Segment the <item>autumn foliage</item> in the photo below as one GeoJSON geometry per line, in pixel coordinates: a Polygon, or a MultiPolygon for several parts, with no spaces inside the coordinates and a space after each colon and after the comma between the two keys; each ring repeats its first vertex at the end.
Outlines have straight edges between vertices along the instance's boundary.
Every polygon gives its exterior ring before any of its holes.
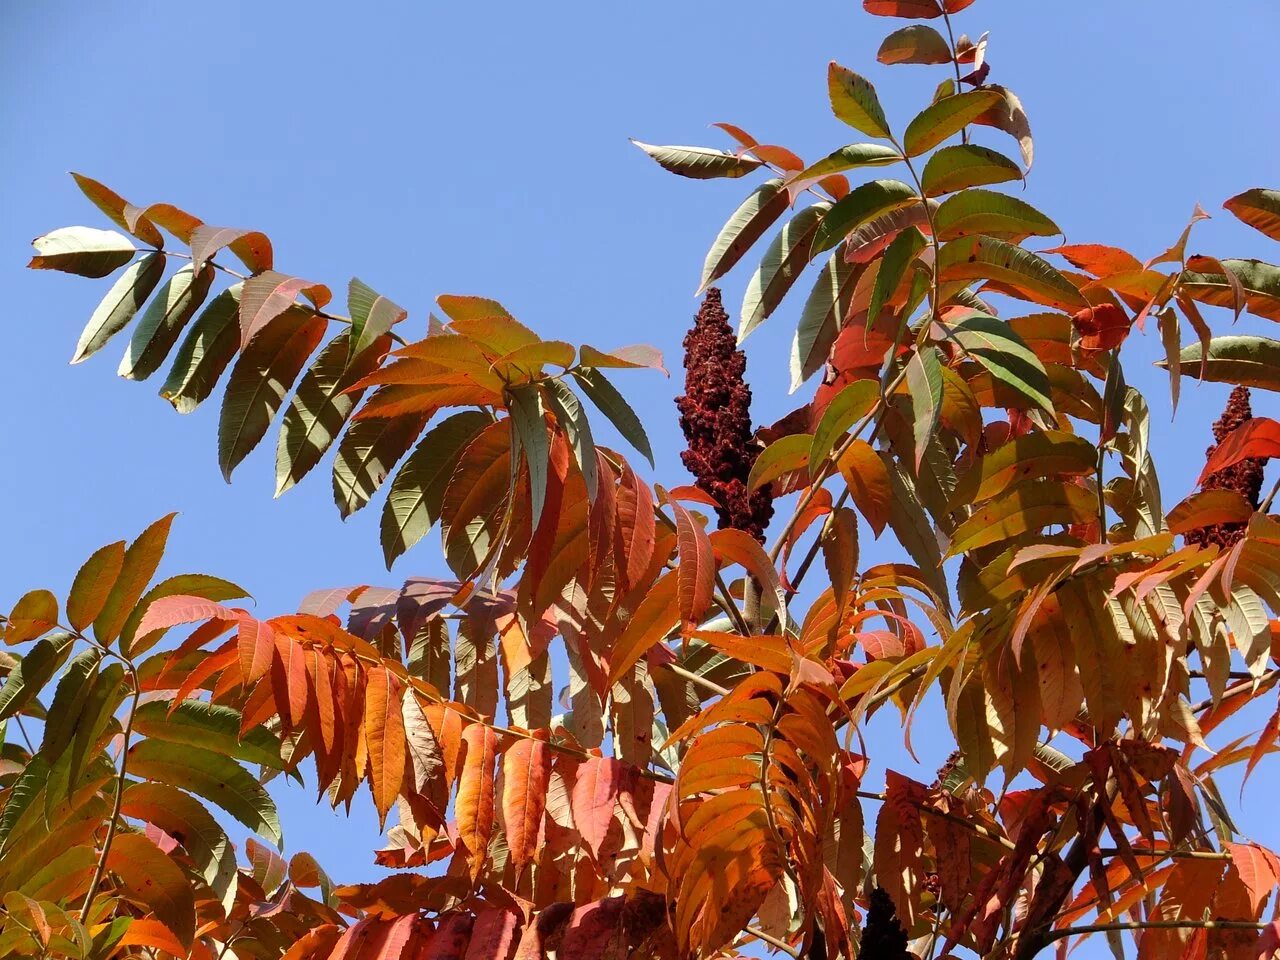
{"type": "MultiPolygon", "coordinates": [[[[381,499],[381,539],[388,569],[437,527],[448,574],[315,591],[293,613],[251,614],[236,583],[203,573],[154,581],[173,517],[88,557],[65,598],[34,588],[3,619],[0,794],[0,957],[376,960],[799,957],[808,960],[1058,956],[1090,935],[1140,959],[1276,956],[1280,856],[1240,831],[1218,777],[1230,767],[1244,780],[1275,751],[1279,725],[1280,528],[1263,470],[1280,452],[1280,425],[1255,408],[1280,387],[1280,342],[1252,332],[1280,318],[1280,266],[1189,252],[1195,223],[1149,260],[1103,243],[1051,244],[1059,226],[1014,192],[1035,158],[1027,110],[993,69],[986,43],[952,29],[973,0],[863,0],[867,14],[901,19],[880,48],[881,63],[938,65],[935,97],[907,123],[887,117],[869,80],[833,61],[826,90],[832,114],[859,138],[812,162],[724,123],[732,149],[637,144],[664,169],[691,179],[760,176],[715,238],[702,269],[703,305],[685,341],[684,466],[657,485],[627,455],[653,459],[644,426],[622,395],[665,367],[654,349],[546,340],[492,299],[444,294],[417,340],[400,305],[353,278],[341,313],[329,286],[282,271],[264,233],[213,226],[165,201],[138,206],[84,175],[76,183],[112,226],[61,228],[36,240],[32,267],[113,280],[75,347],[75,363],[124,338],[122,377],[163,380],[158,393],[183,413],[220,394],[217,458],[225,476],[274,430],[277,494],[326,465],[342,517],[381,499]],[[1175,409],[1184,378],[1233,387],[1196,489],[1173,492],[1152,458],[1150,401],[1126,381],[1137,344],[1158,342],[1175,409]],[[265,783],[279,777],[339,808],[367,789],[385,830],[379,882],[341,886],[307,852],[291,851],[265,783]],[[784,320],[796,321],[788,369],[805,402],[772,427],[753,423],[741,345],[760,324],[784,320]],[[951,756],[937,773],[876,772],[888,723],[910,744],[923,705],[951,756]],[[715,287],[758,246],[736,311],[715,287]],[[893,560],[864,563],[859,544],[882,537],[893,560]],[[1261,733],[1232,733],[1250,709],[1269,719],[1261,733]],[[628,449],[597,441],[606,421],[628,449]]],[[[1257,187],[1227,200],[1226,210],[1270,240],[1280,240],[1280,193],[1257,187]]],[[[1208,423],[1178,425],[1209,440],[1208,423]]]]}

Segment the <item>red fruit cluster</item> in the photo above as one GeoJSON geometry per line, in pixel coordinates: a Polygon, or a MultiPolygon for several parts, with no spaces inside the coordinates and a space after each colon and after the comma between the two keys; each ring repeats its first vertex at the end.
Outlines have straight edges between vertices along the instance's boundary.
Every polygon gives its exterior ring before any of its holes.
{"type": "Polygon", "coordinates": [[[694,325],[684,339],[685,394],[677,398],[681,427],[689,446],[682,454],[682,462],[696,479],[696,485],[716,500],[719,528],[732,527],[748,532],[762,542],[774,509],[768,487],[748,494],[747,481],[759,449],[752,441],[751,391],[744,381],[746,358],[738,348],[717,288],[710,288],[698,312],[694,325]]]}
{"type": "Polygon", "coordinates": [[[861,934],[858,960],[909,960],[913,955],[908,952],[908,937],[896,915],[894,904],[888,893],[878,886],[870,893],[866,920],[861,934]]]}
{"type": "MultiPolygon", "coordinates": [[[[1244,459],[1207,477],[1202,485],[1202,490],[1230,490],[1238,493],[1255,508],[1259,506],[1266,459],[1244,459]]],[[[1243,386],[1235,386],[1223,414],[1213,425],[1213,433],[1217,443],[1206,450],[1206,458],[1211,457],[1221,442],[1252,417],[1249,389],[1243,386]]],[[[1184,537],[1187,542],[1202,545],[1217,544],[1226,550],[1243,537],[1248,524],[1243,522],[1215,524],[1187,532],[1184,537]]]]}

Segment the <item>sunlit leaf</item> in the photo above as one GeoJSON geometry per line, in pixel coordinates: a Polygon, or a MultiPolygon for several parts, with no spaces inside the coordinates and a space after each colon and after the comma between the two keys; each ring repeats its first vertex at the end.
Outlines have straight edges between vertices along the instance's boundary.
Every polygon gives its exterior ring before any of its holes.
{"type": "Polygon", "coordinates": [[[1000,102],[1000,95],[990,90],[975,90],[956,94],[933,103],[913,119],[908,125],[903,137],[903,148],[908,157],[918,156],[959,132],[967,125],[1000,102]]]}
{"type": "Polygon", "coordinates": [[[125,354],[118,368],[118,374],[128,379],[143,380],[152,375],[164,361],[186,324],[205,299],[213,280],[214,270],[208,266],[198,275],[194,275],[189,264],[175,273],[162,287],[137,323],[125,354]]]}
{"type": "Polygon", "coordinates": [[[869,136],[884,139],[889,138],[889,129],[882,106],[871,83],[864,78],[832,61],[828,69],[828,89],[832,110],[836,117],[850,126],[869,136]]]}
{"type": "Polygon", "coordinates": [[[116,281],[95,310],[79,339],[71,360],[73,364],[81,362],[99,350],[112,337],[126,327],[153,292],[164,272],[164,255],[154,252],[132,264],[116,281]]]}
{"type": "Polygon", "coordinates": [[[36,253],[27,265],[32,269],[51,269],[93,278],[105,277],[131,260],[138,250],[130,239],[114,231],[83,227],[67,227],[52,232],[32,241],[36,253]]]}
{"type": "Polygon", "coordinates": [[[190,413],[211,394],[222,374],[235,356],[240,346],[239,305],[243,283],[235,283],[212,300],[192,325],[177,352],[169,375],[160,390],[160,396],[169,401],[179,413],[190,413]]]}
{"type": "Polygon", "coordinates": [[[741,177],[760,166],[762,161],[746,156],[739,156],[710,148],[687,146],[660,146],[648,144],[633,139],[632,142],[668,171],[683,176],[698,179],[707,179],[724,177],[733,178],[741,177]]]}
{"type": "Polygon", "coordinates": [[[787,195],[781,179],[771,179],[749,194],[721,230],[705,258],[698,295],[717,279],[727,273],[783,213],[788,208],[787,195]]]}

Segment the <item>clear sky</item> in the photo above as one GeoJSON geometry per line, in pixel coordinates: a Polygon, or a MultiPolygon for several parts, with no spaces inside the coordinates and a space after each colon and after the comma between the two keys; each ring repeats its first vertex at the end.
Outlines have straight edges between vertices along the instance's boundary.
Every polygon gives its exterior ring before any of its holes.
{"type": "MultiPolygon", "coordinates": [[[[163,573],[209,571],[244,583],[267,613],[287,612],[312,587],[394,581],[444,568],[430,540],[385,573],[377,538],[378,504],[341,524],[323,471],[273,503],[274,434],[224,485],[216,466],[216,402],[183,419],[154,395],[159,385],[116,382],[117,344],[74,371],[65,362],[105,283],[24,271],[29,239],[60,225],[106,225],[66,175],[74,169],[104,181],[135,202],[172,201],[212,223],[254,227],[272,236],[280,269],[343,288],[354,274],[411,310],[407,332],[423,334],[432,298],[443,291],[494,296],[543,335],[604,346],[647,340],[661,348],[676,371],[704,251],[745,190],[742,182],[696,183],[663,173],[626,141],[725,144],[710,122],[734,121],[762,140],[785,143],[811,160],[857,137],[827,110],[824,65],[833,58],[871,77],[899,129],[928,100],[938,68],[877,66],[878,41],[900,23],[866,16],[854,0],[811,0],[807,4],[615,3],[362,3],[230,0],[214,5],[52,1],[4,5],[0,15],[0,266],[8,334],[0,388],[1,502],[0,607],[35,585],[64,592],[80,561],[101,544],[131,535],[168,510],[181,510],[163,573]]],[[[1110,242],[1150,257],[1174,240],[1198,200],[1215,218],[1197,228],[1192,250],[1275,259],[1280,252],[1219,209],[1223,199],[1250,186],[1280,186],[1280,130],[1272,95],[1280,6],[1272,0],[1238,0],[1227,9],[1194,0],[1056,3],[980,0],[957,20],[971,35],[991,30],[992,79],[1019,92],[1031,117],[1038,154],[1026,196],[1060,222],[1071,242],[1110,242]]],[[[1129,380],[1148,391],[1167,504],[1189,492],[1226,390],[1191,387],[1171,428],[1164,382],[1132,359],[1129,380]]],[[[375,827],[366,802],[348,825],[296,794],[284,802],[289,848],[310,848],[341,879],[371,878],[375,827]]],[[[769,320],[747,343],[758,421],[770,422],[789,409],[785,359],[799,301],[769,320]]],[[[616,378],[650,427],[663,483],[684,483],[673,405],[679,383],[645,371],[616,378]]],[[[1262,841],[1280,845],[1280,828],[1265,814],[1280,777],[1262,772],[1246,798],[1243,825],[1262,841]]],[[[928,782],[942,745],[917,728],[925,766],[903,769],[928,782]]],[[[738,304],[749,263],[725,278],[726,303],[738,304]]],[[[1274,396],[1255,397],[1255,412],[1277,414],[1274,396]]]]}

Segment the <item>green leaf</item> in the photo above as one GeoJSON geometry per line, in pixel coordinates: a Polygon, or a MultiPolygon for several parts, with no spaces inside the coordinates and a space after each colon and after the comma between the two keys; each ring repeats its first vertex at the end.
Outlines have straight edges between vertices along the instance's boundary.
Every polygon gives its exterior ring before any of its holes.
{"type": "Polygon", "coordinates": [[[101,610],[94,619],[94,633],[100,643],[109,644],[117,638],[156,570],[164,551],[174,514],[169,514],[150,525],[126,550],[121,569],[101,610]]]}
{"type": "Polygon", "coordinates": [[[867,307],[867,327],[872,327],[879,318],[885,304],[897,289],[911,264],[926,244],[925,238],[917,228],[909,227],[898,235],[887,247],[876,275],[867,307]]]}
{"type": "Polygon", "coordinates": [[[1001,95],[987,90],[974,90],[947,97],[932,104],[913,119],[906,129],[903,139],[904,152],[909,157],[918,156],[959,132],[968,124],[1001,102],[1001,95]]]}
{"type": "Polygon", "coordinates": [[[364,349],[348,367],[350,334],[342,333],[334,338],[323,348],[302,379],[284,415],[277,445],[276,468],[276,496],[280,496],[301,480],[320,460],[346,424],[365,390],[349,391],[349,387],[378,368],[382,359],[383,349],[364,349]]]}
{"type": "Polygon", "coordinates": [[[946,324],[949,337],[986,368],[995,379],[1011,387],[1050,414],[1054,413],[1048,377],[1038,357],[1005,321],[977,312],[968,312],[960,319],[946,324]]]}
{"type": "Polygon", "coordinates": [[[102,655],[98,649],[92,648],[83,651],[72,658],[56,689],[47,717],[40,751],[40,755],[53,762],[59,758],[70,743],[89,693],[94,685],[102,655]]]}
{"type": "Polygon", "coordinates": [[[177,352],[169,375],[158,394],[170,402],[176,411],[183,414],[190,413],[211,394],[222,374],[238,351],[240,344],[239,311],[243,282],[237,282],[214,298],[192,325],[177,352]]]}
{"type": "Polygon", "coordinates": [[[936,64],[951,63],[953,58],[950,46],[937,30],[930,26],[921,24],[915,24],[895,30],[882,42],[877,55],[879,62],[886,64],[908,63],[919,64],[936,64]]]}
{"type": "Polygon", "coordinates": [[[43,758],[35,756],[25,766],[9,790],[5,805],[0,815],[0,852],[4,851],[11,833],[23,815],[45,787],[49,774],[49,766],[43,758]]]}
{"type": "Polygon", "coordinates": [[[72,364],[80,363],[96,352],[116,334],[129,324],[157,286],[164,272],[164,254],[152,253],[132,264],[115,282],[94,311],[79,339],[71,360],[72,364]]]}
{"type": "Polygon", "coordinates": [[[464,411],[444,420],[427,433],[397,473],[391,484],[381,519],[381,539],[388,570],[396,559],[419,541],[440,517],[443,496],[459,457],[473,438],[492,421],[488,415],[479,411],[464,411]]]}
{"type": "Polygon", "coordinates": [[[125,541],[118,541],[100,548],[84,563],[76,575],[67,599],[66,610],[68,622],[75,630],[82,631],[94,621],[101,611],[121,571],[125,555],[125,541]]]}
{"type": "Polygon", "coordinates": [[[701,295],[710,284],[727,273],[769,228],[788,209],[788,195],[780,178],[768,180],[751,193],[737,209],[719,233],[705,259],[701,280],[697,295],[701,295]]]}
{"type": "Polygon", "coordinates": [[[911,400],[915,467],[918,472],[926,450],[939,421],[942,403],[942,375],[937,350],[931,346],[924,346],[913,353],[906,366],[906,383],[911,400]]]}
{"type": "Polygon", "coordinates": [[[828,70],[828,91],[833,113],[841,121],[869,136],[888,140],[890,133],[884,112],[872,84],[863,77],[832,61],[828,70]]]}
{"type": "Polygon", "coordinates": [[[540,393],[535,385],[531,385],[510,389],[510,411],[514,428],[514,436],[523,452],[529,473],[530,485],[532,528],[537,529],[545,501],[548,476],[548,463],[550,452],[540,393]]]}
{"type": "MultiPolygon", "coordinates": [[[[1211,338],[1206,358],[1199,342],[1183,348],[1179,356],[1182,375],[1214,382],[1230,383],[1276,391],[1280,391],[1280,341],[1254,336],[1235,335],[1211,338]]],[[[1159,361],[1158,366],[1167,367],[1167,361],[1159,361]]]]}
{"type": "Polygon", "coordinates": [[[0,721],[18,713],[36,697],[66,659],[74,641],[71,635],[64,632],[56,632],[37,641],[26,655],[22,657],[9,673],[0,691],[0,721]]]}
{"type": "MultiPolygon", "coordinates": [[[[73,734],[71,751],[67,758],[67,786],[73,792],[94,757],[100,755],[103,734],[112,726],[111,736],[120,729],[114,715],[128,692],[124,679],[123,666],[119,663],[110,663],[96,675],[84,699],[80,716],[73,734]]],[[[48,797],[51,803],[58,798],[48,797]]]]}
{"type": "Polygon", "coordinates": [[[808,465],[812,438],[809,434],[791,434],[780,438],[767,446],[759,455],[753,463],[747,483],[747,491],[754,491],[790,472],[804,468],[808,465]]]}
{"type": "Polygon", "coordinates": [[[970,144],[962,144],[943,147],[932,154],[927,161],[922,174],[922,182],[926,196],[934,197],[972,187],[1012,181],[1022,178],[1021,170],[1014,161],[989,148],[970,144]]]}
{"type": "Polygon", "coordinates": [[[129,345],[117,371],[120,376],[135,380],[145,380],[158,369],[194,312],[205,299],[214,278],[214,268],[206,266],[197,277],[188,264],[170,277],[150,304],[134,329],[129,345]]]}
{"type": "Polygon", "coordinates": [[[809,463],[816,466],[823,464],[829,457],[837,439],[841,437],[873,409],[880,397],[880,384],[874,380],[859,380],[843,388],[829,403],[813,436],[809,457],[809,463]]]}
{"type": "Polygon", "coordinates": [[[650,444],[642,424],[637,416],[625,399],[597,368],[582,368],[573,372],[574,377],[591,402],[605,415],[624,438],[653,465],[654,459],[650,444]]]}
{"type": "Polygon", "coordinates": [[[27,265],[32,269],[51,269],[92,278],[104,277],[130,261],[138,250],[129,238],[115,231],[76,226],[56,230],[32,241],[36,254],[27,265]]]}
{"type": "Polygon", "coordinates": [[[1181,376],[1180,361],[1180,327],[1177,315],[1172,307],[1167,307],[1158,314],[1158,324],[1165,355],[1165,366],[1169,371],[1171,402],[1172,411],[1176,414],[1180,393],[1181,376]]]}
{"type": "Polygon", "coordinates": [[[934,221],[938,239],[945,241],[976,234],[983,234],[1018,241],[1030,236],[1052,236],[1061,232],[1057,224],[1029,204],[1008,195],[981,189],[966,189],[949,197],[942,202],[935,214],[934,221]]]}
{"type": "Polygon", "coordinates": [[[944,607],[948,605],[949,594],[937,538],[917,495],[913,482],[902,466],[882,450],[879,455],[884,462],[891,495],[888,499],[888,522],[899,542],[918,568],[922,579],[943,603],[944,607]]]}
{"type": "Polygon", "coordinates": [[[692,146],[656,146],[632,139],[633,143],[669,172],[694,179],[739,178],[761,166],[762,162],[752,157],[740,156],[709,148],[692,146]]]}
{"type": "Polygon", "coordinates": [[[1066,481],[1032,480],[1013,487],[1000,497],[991,501],[976,511],[955,530],[947,553],[948,557],[1000,542],[1049,525],[1085,523],[1096,518],[1097,501],[1095,492],[1066,481]]]}
{"type": "Polygon", "coordinates": [[[814,256],[837,245],[847,234],[877,217],[917,202],[919,198],[911,186],[896,180],[875,180],[861,185],[839,200],[824,217],[815,234],[811,254],[814,256]]]}
{"type": "Polygon", "coordinates": [[[427,418],[421,414],[389,418],[373,418],[357,421],[346,432],[339,444],[332,471],[333,497],[343,519],[364,507],[380,487],[402,456],[407,452],[423,429],[427,418]]]}
{"type": "Polygon", "coordinates": [[[863,167],[884,166],[902,162],[903,158],[899,151],[891,146],[869,143],[858,143],[841,147],[797,174],[787,184],[788,193],[794,198],[806,187],[828,176],[863,167]]]}
{"type": "Polygon", "coordinates": [[[748,283],[739,317],[738,342],[743,342],[748,335],[775,310],[811,260],[813,239],[822,219],[831,208],[832,204],[822,201],[805,208],[788,221],[775,236],[759,266],[748,283]]]}
{"type": "Polygon", "coordinates": [[[1243,222],[1253,227],[1272,239],[1280,240],[1280,191],[1260,188],[1253,188],[1229,199],[1222,205],[1243,222]]]}
{"type": "Polygon", "coordinates": [[[942,281],[986,279],[1012,289],[1023,298],[1071,313],[1089,305],[1079,291],[1063,274],[1042,258],[1015,245],[991,237],[965,237],[945,243],[938,257],[939,276],[942,281]]]}
{"type": "MultiPolygon", "coordinates": [[[[1222,267],[1233,275],[1244,291],[1248,311],[1257,316],[1280,321],[1280,267],[1255,259],[1227,259],[1220,261],[1222,267]]],[[[1213,274],[1185,271],[1182,276],[1182,288],[1198,301],[1217,306],[1232,307],[1234,303],[1234,290],[1228,279],[1219,273],[1213,274]]]]}
{"type": "Polygon", "coordinates": [[[803,310],[793,342],[790,361],[791,379],[790,392],[794,392],[806,380],[822,367],[835,340],[853,294],[860,268],[845,261],[838,249],[828,260],[819,274],[803,310]]]}
{"type": "Polygon", "coordinates": [[[154,700],[139,706],[134,717],[134,729],[145,736],[176,744],[185,744],[272,769],[283,769],[280,740],[264,726],[253,727],[242,738],[240,733],[241,713],[230,707],[187,698],[175,706],[171,700],[154,700]]]}
{"type": "Polygon", "coordinates": [[[595,501],[598,484],[598,468],[595,445],[587,417],[580,401],[560,380],[548,380],[543,383],[544,397],[560,427],[564,430],[584,481],[590,501],[595,501]]]}
{"type": "Polygon", "coordinates": [[[218,458],[223,475],[229,482],[232,471],[260,441],[282,403],[284,396],[297,377],[303,365],[323,336],[327,321],[301,306],[288,309],[257,334],[235,364],[223,400],[218,429],[218,458]]]}
{"type": "Polygon", "coordinates": [[[1097,452],[1093,444],[1079,435],[1056,430],[1047,430],[1030,433],[1005,442],[977,460],[960,479],[951,495],[948,506],[951,510],[997,496],[1015,484],[1031,478],[1091,475],[1096,468],[1097,452]]]}
{"type": "Polygon", "coordinates": [[[407,317],[407,311],[385,297],[377,293],[357,278],[353,278],[349,283],[348,294],[348,303],[351,320],[351,328],[349,338],[349,352],[347,360],[349,365],[367,349],[390,331],[393,326],[407,317]]]}
{"type": "Polygon", "coordinates": [[[226,756],[190,745],[145,739],[132,746],[129,753],[129,770],[136,776],[178,787],[220,806],[248,828],[282,847],[283,841],[278,814],[273,802],[263,787],[236,761],[226,756]]]}

